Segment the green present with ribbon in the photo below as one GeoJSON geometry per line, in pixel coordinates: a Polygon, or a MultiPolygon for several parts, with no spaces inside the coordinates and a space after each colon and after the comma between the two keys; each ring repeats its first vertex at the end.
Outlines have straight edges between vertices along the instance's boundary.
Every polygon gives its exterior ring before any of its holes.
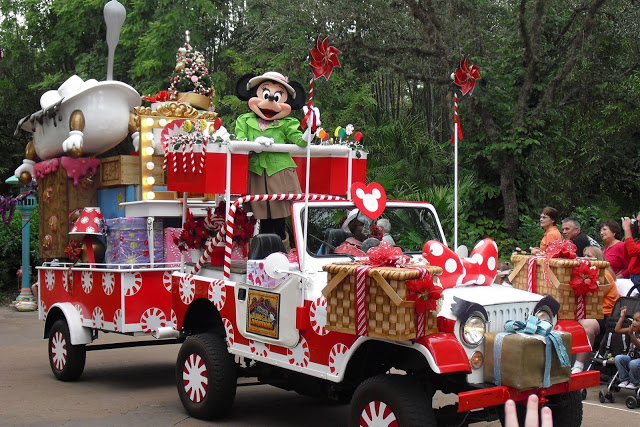
{"type": "Polygon", "coordinates": [[[539,319],[534,316],[529,316],[527,322],[510,320],[505,323],[505,332],[494,332],[485,334],[485,353],[484,376],[485,382],[508,386],[521,390],[544,387],[568,381],[571,375],[569,353],[572,347],[572,337],[570,333],[554,331],[551,323],[539,319]]]}

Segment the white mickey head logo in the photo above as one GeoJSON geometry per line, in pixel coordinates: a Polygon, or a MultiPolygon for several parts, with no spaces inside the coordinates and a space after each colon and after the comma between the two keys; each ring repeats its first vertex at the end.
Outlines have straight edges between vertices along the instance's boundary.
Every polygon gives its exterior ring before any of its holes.
{"type": "Polygon", "coordinates": [[[366,210],[370,212],[374,212],[377,211],[379,203],[378,201],[382,195],[379,189],[374,188],[370,194],[365,193],[364,189],[358,188],[356,191],[356,196],[361,199],[366,210]]]}

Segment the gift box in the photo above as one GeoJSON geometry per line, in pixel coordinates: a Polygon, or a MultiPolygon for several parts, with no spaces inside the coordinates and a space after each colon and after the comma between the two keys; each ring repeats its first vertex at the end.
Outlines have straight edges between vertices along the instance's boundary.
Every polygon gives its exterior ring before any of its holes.
{"type": "MultiPolygon", "coordinates": [[[[348,174],[349,157],[343,156],[327,156],[325,157],[311,157],[310,161],[309,188],[309,193],[340,195],[348,194],[349,189],[348,174]]],[[[366,153],[362,153],[360,158],[351,158],[352,171],[351,182],[366,182],[366,177],[367,157],[366,153]]],[[[306,157],[293,156],[293,159],[297,166],[296,171],[302,191],[305,191],[306,181],[306,157]]]]}
{"type": "MultiPolygon", "coordinates": [[[[494,360],[494,348],[497,332],[485,333],[485,341],[484,378],[486,382],[495,384],[494,363],[500,363],[501,385],[509,386],[521,390],[543,387],[546,343],[544,337],[540,335],[532,335],[520,333],[512,333],[505,336],[502,342],[501,357],[499,361],[494,360]]],[[[551,350],[552,357],[550,373],[550,384],[556,384],[569,381],[571,374],[571,366],[562,367],[555,350],[551,350]]],[[[562,342],[568,354],[571,354],[572,342],[572,334],[554,331],[562,337],[562,342]]]]}
{"type": "MultiPolygon", "coordinates": [[[[175,151],[170,147],[167,157],[168,190],[195,193],[224,194],[226,190],[227,158],[227,145],[208,144],[203,155],[201,144],[194,144],[193,152],[183,152],[175,151]]],[[[231,154],[231,186],[230,190],[231,194],[246,194],[248,183],[248,153],[231,154]]]]}
{"type": "MultiPolygon", "coordinates": [[[[565,319],[572,320],[576,319],[577,298],[573,289],[570,284],[573,268],[580,266],[580,261],[576,259],[554,258],[547,260],[543,257],[536,257],[535,262],[535,278],[536,286],[535,293],[542,295],[550,295],[560,303],[560,309],[558,313],[558,319],[565,319]],[[545,263],[548,263],[549,276],[548,282],[544,276],[545,263]]],[[[590,264],[598,268],[599,286],[600,291],[593,293],[589,293],[584,296],[585,306],[585,318],[599,319],[603,318],[603,304],[604,294],[609,285],[604,276],[604,271],[610,264],[605,261],[589,260],[590,264]]],[[[529,291],[530,279],[528,275],[530,255],[513,254],[511,258],[514,268],[509,278],[514,288],[529,291]]]]}
{"type": "MultiPolygon", "coordinates": [[[[142,168],[140,156],[124,155],[119,155],[100,159],[101,168],[100,169],[100,188],[128,185],[141,185],[142,168]]],[[[153,156],[152,160],[155,166],[152,173],[157,185],[164,185],[164,174],[161,167],[163,160],[163,156],[153,156]]]]}
{"type": "MultiPolygon", "coordinates": [[[[106,263],[111,264],[140,264],[149,263],[150,257],[149,237],[146,218],[113,218],[106,220],[107,238],[106,263]]],[[[163,224],[162,220],[156,219],[153,224],[153,233],[154,263],[162,263],[164,259],[164,253],[163,224]]]]}
{"type": "Polygon", "coordinates": [[[124,207],[120,207],[120,203],[139,200],[140,196],[139,186],[129,185],[127,186],[121,186],[106,188],[99,188],[97,194],[98,207],[100,207],[105,219],[109,219],[123,217],[125,213],[124,207]]]}
{"type": "MultiPolygon", "coordinates": [[[[364,307],[366,314],[364,318],[366,333],[361,333],[362,324],[357,323],[356,311],[360,308],[356,306],[357,285],[356,280],[356,270],[361,265],[349,263],[350,264],[330,264],[322,267],[328,273],[327,286],[321,291],[327,299],[327,329],[332,331],[395,340],[408,340],[418,338],[418,317],[414,308],[415,302],[408,300],[409,294],[406,284],[407,280],[419,278],[422,273],[419,269],[387,267],[371,267],[366,273],[364,290],[365,294],[364,307]]],[[[437,330],[435,311],[426,311],[424,322],[424,334],[437,330]]],[[[434,266],[420,266],[433,275],[441,274],[442,269],[434,266]]]]}
{"type": "MultiPolygon", "coordinates": [[[[249,285],[259,287],[272,289],[275,288],[285,281],[290,275],[286,274],[280,278],[274,278],[268,275],[265,270],[264,260],[246,260],[247,281],[249,285]]],[[[297,263],[289,262],[289,271],[299,271],[298,265],[297,263]]]]}

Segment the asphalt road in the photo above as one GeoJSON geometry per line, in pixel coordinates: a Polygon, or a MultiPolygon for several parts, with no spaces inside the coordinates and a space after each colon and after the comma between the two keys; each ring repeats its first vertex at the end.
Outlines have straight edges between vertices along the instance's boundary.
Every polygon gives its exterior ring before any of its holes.
{"type": "MultiPolygon", "coordinates": [[[[47,355],[47,341],[42,338],[42,323],[35,312],[16,312],[12,306],[0,307],[0,425],[45,426],[115,426],[127,425],[194,426],[210,424],[188,417],[179,400],[174,381],[174,366],[179,346],[173,345],[97,351],[88,352],[85,370],[79,382],[65,383],[56,380],[50,370],[47,355]]],[[[348,406],[323,402],[264,385],[245,385],[239,387],[232,413],[227,420],[215,424],[227,426],[342,426],[346,424],[348,406]]],[[[614,422],[622,427],[640,425],[640,409],[630,410],[623,405],[627,392],[619,393],[616,403],[599,404],[598,388],[590,389],[584,405],[584,426],[605,426],[614,422]]],[[[100,344],[128,339],[114,334],[102,334],[98,340],[100,344]]],[[[498,422],[475,424],[479,426],[499,426],[498,422]]]]}

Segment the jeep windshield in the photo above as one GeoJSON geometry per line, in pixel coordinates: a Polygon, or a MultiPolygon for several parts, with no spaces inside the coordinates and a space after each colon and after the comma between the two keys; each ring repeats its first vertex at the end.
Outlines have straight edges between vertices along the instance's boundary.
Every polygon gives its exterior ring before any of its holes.
{"type": "MultiPolygon", "coordinates": [[[[424,244],[429,240],[436,240],[444,243],[440,226],[434,210],[431,206],[425,203],[389,202],[380,217],[373,221],[358,211],[352,203],[341,203],[341,207],[331,206],[318,206],[318,204],[310,204],[309,211],[309,228],[307,242],[307,252],[314,257],[357,256],[362,256],[370,247],[379,245],[383,239],[402,249],[404,253],[416,255],[421,254],[424,244]]],[[[299,211],[301,224],[304,220],[304,208],[299,211]]]]}

